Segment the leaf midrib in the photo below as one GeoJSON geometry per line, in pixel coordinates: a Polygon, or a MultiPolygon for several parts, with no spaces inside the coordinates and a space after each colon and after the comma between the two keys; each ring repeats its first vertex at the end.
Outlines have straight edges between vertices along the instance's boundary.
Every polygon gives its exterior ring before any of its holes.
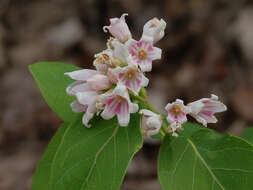
{"type": "Polygon", "coordinates": [[[117,134],[119,127],[120,126],[116,126],[112,134],[108,139],[101,147],[97,152],[96,151],[95,157],[90,169],[89,170],[88,174],[80,188],[82,190],[85,184],[88,184],[89,177],[91,176],[92,172],[96,165],[97,159],[100,154],[111,141],[116,134],[117,134]]]}
{"type": "Polygon", "coordinates": [[[223,186],[219,180],[212,171],[210,167],[209,169],[209,167],[204,159],[199,152],[197,148],[191,140],[190,138],[187,138],[187,140],[192,147],[196,154],[200,160],[204,165],[207,169],[210,174],[216,182],[221,188],[223,190],[225,190],[224,186],[223,186]]]}

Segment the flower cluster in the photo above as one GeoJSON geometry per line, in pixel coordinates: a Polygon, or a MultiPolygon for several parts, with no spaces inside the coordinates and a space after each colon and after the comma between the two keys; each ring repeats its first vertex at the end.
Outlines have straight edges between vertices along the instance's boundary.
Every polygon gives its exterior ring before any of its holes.
{"type": "MultiPolygon", "coordinates": [[[[71,105],[72,110],[77,113],[84,112],[82,122],[86,127],[90,127],[89,121],[96,115],[100,114],[103,119],[107,120],[117,116],[118,122],[120,126],[128,126],[130,119],[130,114],[138,112],[144,116],[145,125],[142,128],[143,133],[150,136],[159,133],[172,133],[173,136],[177,136],[179,131],[183,129],[181,125],[187,121],[187,115],[189,115],[205,126],[209,123],[216,123],[218,119],[213,115],[218,112],[222,112],[226,110],[226,106],[219,101],[217,96],[213,95],[209,98],[204,98],[194,102],[184,105],[183,101],[179,99],[172,103],[168,103],[165,108],[167,112],[167,117],[163,116],[153,109],[148,110],[146,109],[139,110],[138,104],[131,101],[141,98],[145,101],[146,97],[142,97],[140,92],[142,88],[148,86],[149,80],[144,73],[152,71],[152,62],[161,58],[162,49],[153,46],[164,36],[164,32],[166,25],[165,20],[154,18],[150,20],[144,25],[142,37],[139,41],[134,40],[128,27],[125,21],[126,13],[119,18],[114,18],[110,19],[110,25],[103,28],[105,32],[110,32],[113,37],[110,37],[107,43],[107,49],[95,55],[94,65],[97,70],[85,69],[66,73],[64,74],[77,81],[69,85],[66,90],[69,95],[77,97],[71,105]]],[[[146,106],[151,108],[153,106],[146,106]]]]}
{"type": "Polygon", "coordinates": [[[69,86],[66,90],[68,94],[77,98],[71,105],[72,110],[77,113],[84,112],[82,121],[86,127],[90,127],[89,121],[92,119],[95,114],[100,114],[103,119],[110,119],[116,115],[120,126],[128,126],[130,119],[130,113],[135,113],[139,111],[138,104],[131,102],[130,95],[131,93],[138,97],[141,87],[146,87],[150,81],[145,76],[145,72],[148,72],[152,70],[152,63],[153,61],[161,58],[161,54],[162,52],[160,48],[154,47],[154,43],[160,40],[164,35],[166,24],[162,19],[153,18],[144,25],[142,37],[139,41],[134,40],[128,27],[125,21],[127,14],[123,14],[120,18],[114,18],[110,19],[110,25],[103,28],[105,32],[109,31],[113,37],[110,38],[107,43],[107,49],[95,55],[94,65],[97,70],[85,69],[66,73],[64,74],[77,81],[69,86]]]}
{"type": "MultiPolygon", "coordinates": [[[[183,130],[182,125],[183,123],[187,122],[187,114],[188,114],[194,118],[200,123],[206,127],[208,123],[216,123],[217,121],[216,117],[214,115],[215,113],[222,112],[226,111],[227,109],[225,105],[219,101],[217,96],[212,94],[210,98],[203,98],[197,101],[190,103],[189,104],[185,106],[183,101],[179,99],[172,103],[168,103],[165,108],[167,112],[167,116],[166,118],[169,125],[165,127],[167,127],[167,131],[172,133],[173,136],[178,136],[177,132],[181,130],[183,130]]],[[[155,131],[159,131],[162,125],[161,118],[162,117],[148,110],[141,110],[140,113],[141,113],[148,117],[148,119],[146,123],[148,130],[150,130],[151,135],[156,134],[157,134],[157,132],[153,133],[155,131]],[[148,120],[152,120],[152,122],[150,121],[148,120]]]]}

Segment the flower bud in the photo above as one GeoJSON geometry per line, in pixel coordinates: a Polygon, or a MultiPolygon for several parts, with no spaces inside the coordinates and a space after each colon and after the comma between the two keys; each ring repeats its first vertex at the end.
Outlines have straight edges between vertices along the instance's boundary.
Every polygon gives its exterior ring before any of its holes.
{"type": "Polygon", "coordinates": [[[156,114],[149,110],[143,109],[138,113],[145,115],[144,116],[145,119],[146,117],[146,120],[144,120],[145,124],[145,125],[142,126],[142,129],[143,133],[149,136],[155,135],[159,133],[162,123],[162,120],[160,116],[161,115],[156,114]]]}
{"type": "Polygon", "coordinates": [[[164,31],[166,27],[166,22],[162,19],[161,19],[154,18],[150,20],[144,25],[143,32],[141,40],[146,41],[150,41],[154,44],[162,38],[163,38],[164,34],[164,31]]]}

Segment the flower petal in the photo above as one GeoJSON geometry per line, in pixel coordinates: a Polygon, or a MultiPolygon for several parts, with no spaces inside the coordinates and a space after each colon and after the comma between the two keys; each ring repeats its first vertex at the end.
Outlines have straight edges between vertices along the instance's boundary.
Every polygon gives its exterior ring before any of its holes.
{"type": "Polygon", "coordinates": [[[123,103],[122,103],[120,112],[121,113],[117,114],[118,121],[120,126],[124,127],[128,126],[130,120],[130,116],[128,104],[127,102],[123,103]]]}
{"type": "Polygon", "coordinates": [[[121,42],[123,43],[127,41],[127,40],[131,38],[131,34],[129,30],[128,26],[125,21],[125,16],[129,15],[125,13],[119,18],[111,18],[110,21],[110,25],[108,26],[104,26],[103,28],[104,32],[108,32],[106,31],[109,30],[111,34],[121,42]]]}
{"type": "Polygon", "coordinates": [[[71,95],[73,96],[77,94],[75,93],[82,92],[90,91],[92,90],[88,84],[82,81],[77,81],[73,83],[68,86],[66,90],[67,94],[71,95]]]}
{"type": "Polygon", "coordinates": [[[106,120],[113,118],[115,114],[112,110],[108,109],[107,105],[101,114],[101,117],[106,120]]]}
{"type": "Polygon", "coordinates": [[[78,102],[79,101],[75,101],[70,104],[72,105],[70,105],[74,113],[75,112],[77,113],[86,112],[88,107],[87,105],[83,105],[78,102]]]}
{"type": "Polygon", "coordinates": [[[83,116],[82,121],[84,125],[88,128],[92,127],[90,126],[92,125],[88,124],[91,119],[92,119],[94,115],[95,114],[87,111],[83,116]]]}
{"type": "Polygon", "coordinates": [[[139,113],[144,115],[145,116],[157,116],[157,114],[155,114],[155,113],[151,111],[146,109],[143,109],[139,111],[139,113]]]}
{"type": "Polygon", "coordinates": [[[147,61],[143,60],[145,61],[140,62],[139,66],[140,66],[142,72],[150,72],[152,69],[152,62],[150,62],[146,60],[147,61]]]}
{"type": "Polygon", "coordinates": [[[113,41],[112,44],[114,46],[113,55],[115,58],[122,60],[121,61],[127,62],[128,58],[130,55],[127,48],[121,43],[117,41],[113,41]]]}
{"type": "Polygon", "coordinates": [[[150,53],[150,57],[152,60],[156,60],[161,59],[162,51],[160,48],[154,47],[153,46],[153,50],[151,54],[150,53]]]}
{"type": "Polygon", "coordinates": [[[198,114],[201,118],[202,118],[208,123],[216,123],[217,122],[217,118],[215,116],[211,115],[207,115],[201,112],[198,114]]]}
{"type": "Polygon", "coordinates": [[[186,114],[185,113],[181,113],[183,114],[178,115],[177,121],[180,123],[185,123],[187,120],[186,114]]]}
{"type": "Polygon", "coordinates": [[[80,92],[76,94],[77,98],[80,103],[84,105],[88,105],[92,103],[95,103],[95,101],[97,98],[98,94],[94,91],[89,91],[87,92],[81,92],[80,94],[80,92]]]}
{"type": "Polygon", "coordinates": [[[142,74],[142,77],[141,86],[145,87],[148,86],[149,83],[149,79],[142,74]]]}
{"type": "Polygon", "coordinates": [[[66,75],[75,80],[78,80],[85,81],[91,77],[92,76],[98,73],[96,70],[87,69],[84,69],[75,71],[71,72],[67,72],[63,74],[66,75]]]}

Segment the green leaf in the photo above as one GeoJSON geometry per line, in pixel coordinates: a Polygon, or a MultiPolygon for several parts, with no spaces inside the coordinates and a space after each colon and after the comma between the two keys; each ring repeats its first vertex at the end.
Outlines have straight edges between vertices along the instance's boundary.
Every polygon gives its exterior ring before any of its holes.
{"type": "Polygon", "coordinates": [[[36,171],[32,185],[32,189],[36,190],[43,189],[48,189],[49,174],[51,169],[51,163],[53,162],[56,152],[55,150],[57,149],[63,139],[63,136],[69,125],[68,123],[64,123],[58,130],[57,133],[52,139],[49,145],[40,161],[36,171]]]}
{"type": "Polygon", "coordinates": [[[249,142],[253,144],[253,127],[248,127],[244,132],[242,138],[249,142]]]}
{"type": "Polygon", "coordinates": [[[40,162],[35,175],[32,186],[32,190],[98,190],[105,189],[118,190],[130,161],[135,153],[141,148],[143,141],[140,129],[140,116],[137,114],[131,114],[131,120],[128,127],[119,127],[117,119],[115,118],[111,120],[104,120],[99,117],[94,118],[91,122],[92,126],[91,128],[85,128],[81,122],[80,118],[68,126],[62,126],[57,133],[50,144],[45,154],[40,162]]]}
{"type": "Polygon", "coordinates": [[[195,123],[187,122],[183,124],[183,128],[184,130],[179,133],[180,137],[184,137],[187,138],[194,134],[196,132],[200,130],[203,130],[203,126],[200,125],[195,123]]]}
{"type": "Polygon", "coordinates": [[[56,113],[65,121],[72,121],[76,114],[72,111],[70,107],[70,103],[74,100],[74,98],[66,94],[66,89],[69,84],[73,82],[73,80],[63,74],[66,72],[69,72],[80,69],[79,67],[69,64],[57,62],[40,62],[29,66],[30,72],[31,72],[39,87],[43,96],[47,103],[52,109],[56,113]]]}
{"type": "Polygon", "coordinates": [[[158,172],[160,182],[163,190],[234,190],[242,189],[243,190],[253,190],[253,146],[240,138],[229,135],[224,136],[208,129],[202,129],[196,131],[193,135],[187,138],[183,137],[174,138],[174,137],[167,136],[163,142],[160,150],[158,172]]]}

